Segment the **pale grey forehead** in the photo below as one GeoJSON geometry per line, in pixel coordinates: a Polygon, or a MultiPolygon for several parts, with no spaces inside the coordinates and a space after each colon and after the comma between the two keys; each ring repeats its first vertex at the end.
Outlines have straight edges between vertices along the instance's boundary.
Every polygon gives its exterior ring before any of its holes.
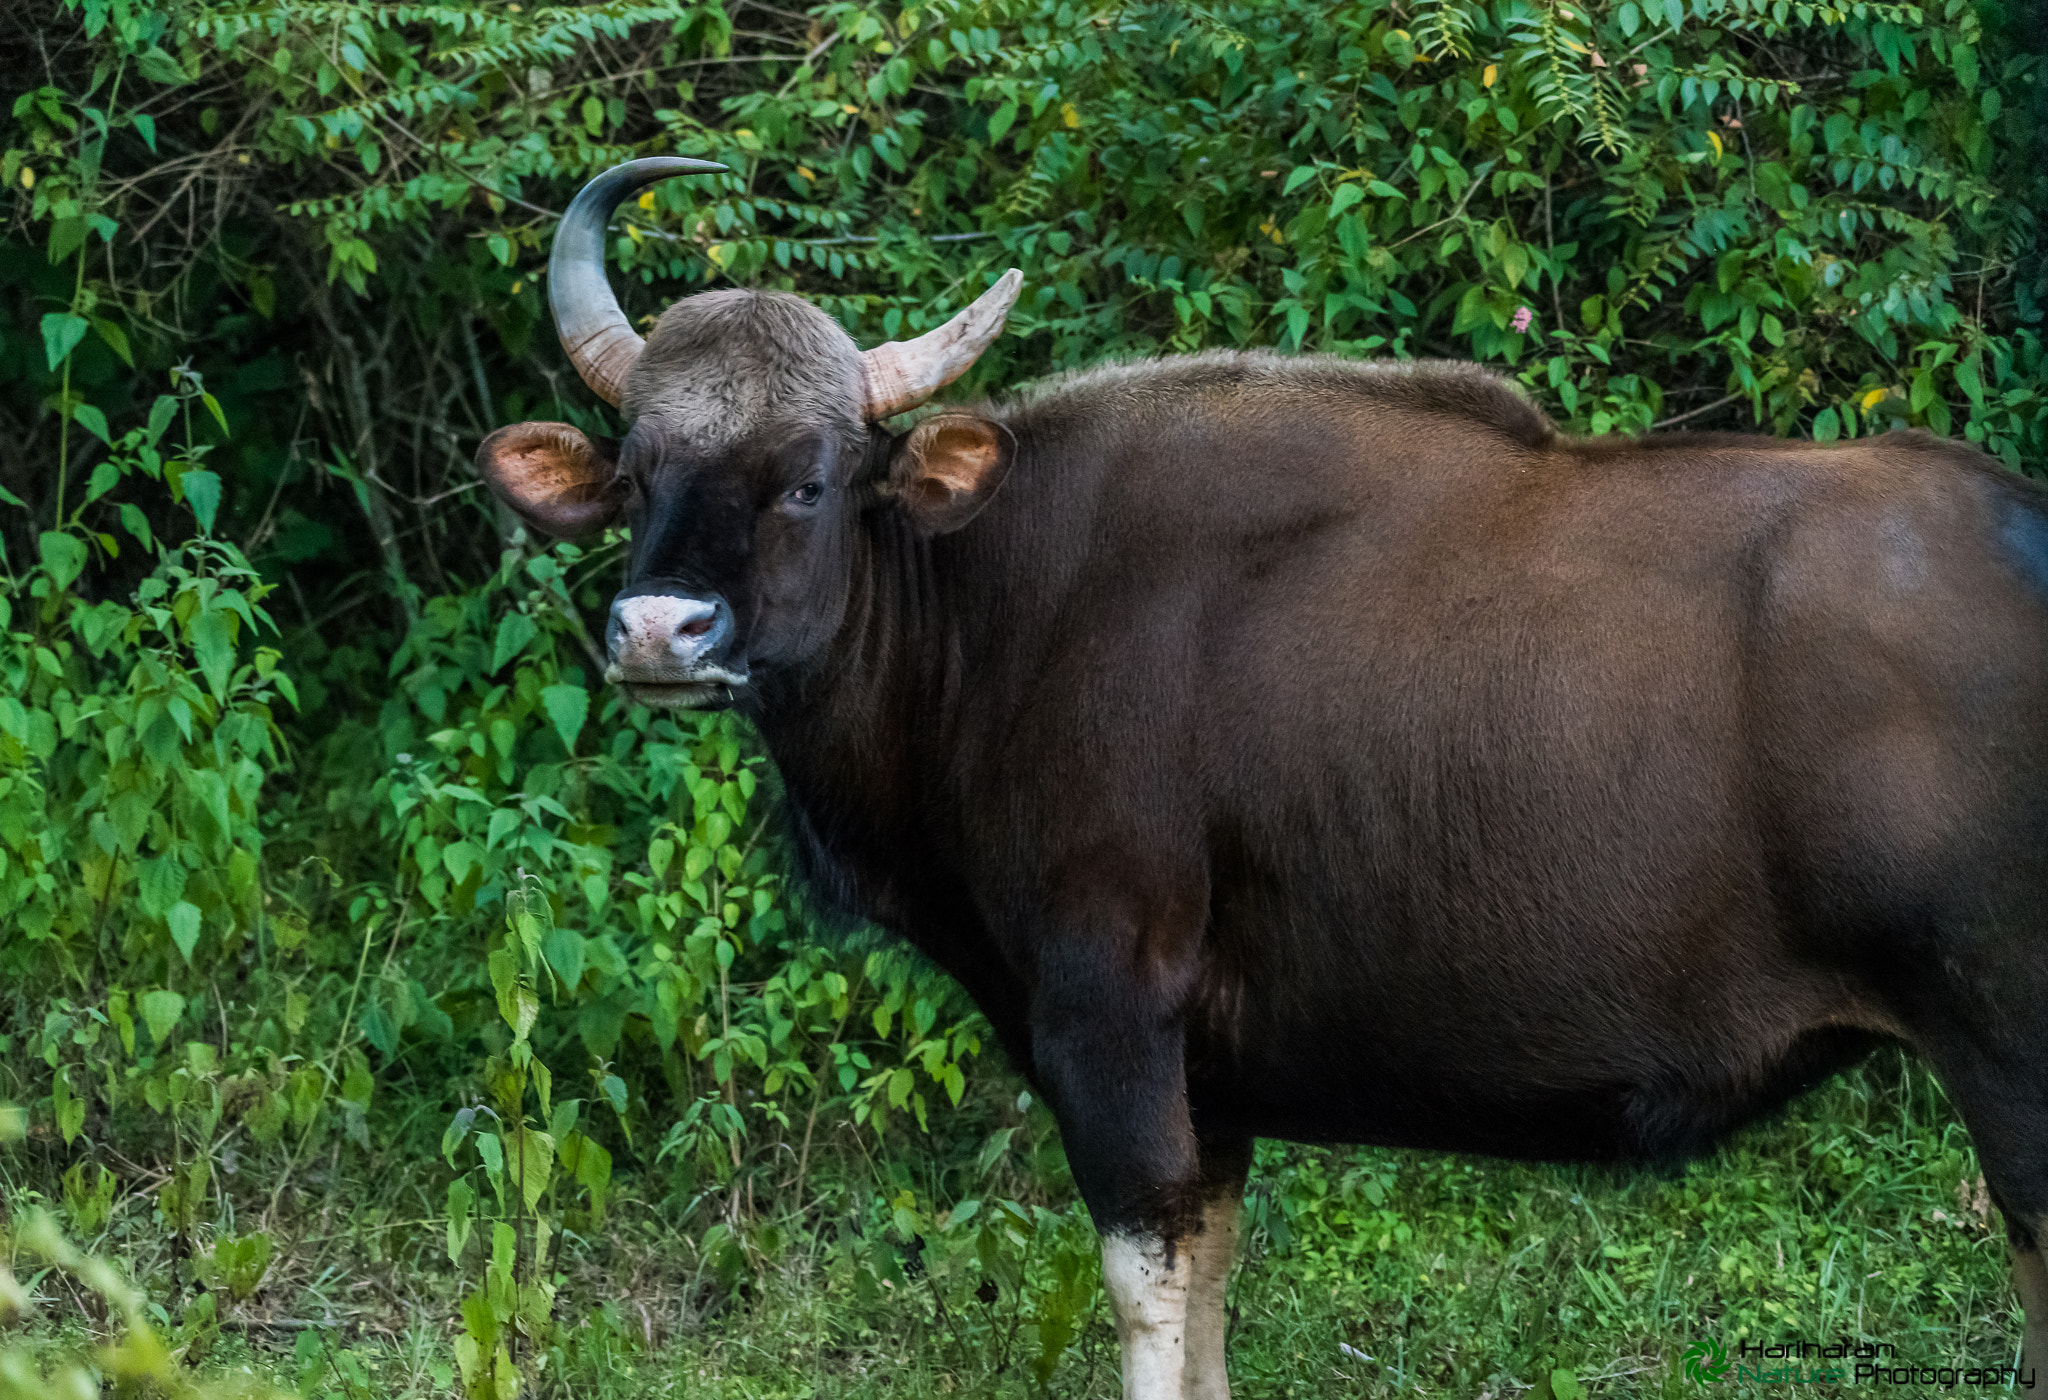
{"type": "Polygon", "coordinates": [[[621,407],[631,419],[652,418],[670,435],[700,446],[715,447],[737,442],[770,422],[854,433],[862,428],[862,386],[857,345],[835,321],[802,299],[785,293],[726,290],[699,294],[676,303],[663,312],[627,380],[621,407]]]}

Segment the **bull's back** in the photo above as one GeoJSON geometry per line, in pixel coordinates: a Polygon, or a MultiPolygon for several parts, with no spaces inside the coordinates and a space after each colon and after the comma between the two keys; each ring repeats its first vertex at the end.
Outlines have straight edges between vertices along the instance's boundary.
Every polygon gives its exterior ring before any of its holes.
{"type": "MultiPolygon", "coordinates": [[[[1703,1139],[1860,1051],[1873,1031],[1917,1038],[1955,999],[1927,989],[1947,942],[2013,929],[2012,965],[2039,931],[2044,871],[1992,878],[2004,848],[2042,835],[2034,793],[2047,790],[2048,615],[2037,561],[2048,557],[2039,501],[1949,452],[1880,442],[1837,451],[1766,443],[1646,448],[1564,445],[1433,464],[1429,448],[1393,458],[1368,439],[1342,471],[1371,481],[1380,508],[1304,533],[1298,552],[1230,580],[1233,625],[1208,646],[1217,800],[1208,820],[1219,875],[1204,1053],[1245,1085],[1352,1083],[1360,1136],[1502,1151],[1504,1138],[1553,1156],[1689,1149],[1670,1132],[1703,1139]]],[[[1329,1109],[1268,1089],[1276,1131],[1301,1131],[1329,1109]]]]}

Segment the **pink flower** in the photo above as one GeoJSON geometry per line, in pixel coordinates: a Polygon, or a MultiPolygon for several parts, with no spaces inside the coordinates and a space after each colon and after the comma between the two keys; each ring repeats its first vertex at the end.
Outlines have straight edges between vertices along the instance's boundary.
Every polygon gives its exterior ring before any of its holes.
{"type": "Polygon", "coordinates": [[[1526,332],[1533,322],[1534,314],[1531,308],[1523,306],[1517,310],[1512,319],[1511,324],[1513,331],[1519,333],[1526,332]]]}

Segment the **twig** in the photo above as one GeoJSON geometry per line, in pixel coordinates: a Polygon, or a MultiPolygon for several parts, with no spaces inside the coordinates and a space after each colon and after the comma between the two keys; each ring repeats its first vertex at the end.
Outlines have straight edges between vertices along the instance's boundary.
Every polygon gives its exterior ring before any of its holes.
{"type": "Polygon", "coordinates": [[[1731,393],[1713,402],[1652,424],[1652,429],[1660,429],[1675,425],[1704,414],[1745,397],[1742,393],[1731,393]]]}
{"type": "Polygon", "coordinates": [[[558,220],[562,217],[560,213],[532,203],[517,196],[508,194],[494,188],[434,147],[428,145],[404,126],[379,113],[383,125],[403,136],[422,152],[440,161],[449,169],[489,195],[550,219],[558,220]]]}
{"type": "Polygon", "coordinates": [[[132,234],[131,241],[139,245],[148,232],[190,188],[199,175],[218,158],[232,154],[241,131],[258,109],[258,105],[251,102],[220,145],[203,154],[175,191],[166,199],[161,207],[132,234]]]}
{"type": "MultiPolygon", "coordinates": [[[[376,475],[373,469],[363,473],[363,479],[374,484],[380,489],[400,500],[417,507],[425,507],[487,484],[481,479],[476,479],[429,497],[423,498],[407,496],[400,490],[376,475]]],[[[413,415],[394,414],[399,417],[413,417],[413,415]]]]}
{"type": "Polygon", "coordinates": [[[1494,162],[1487,161],[1477,168],[1455,208],[1444,218],[1414,231],[1408,236],[1389,246],[1390,250],[1399,247],[1449,223],[1460,220],[1468,203],[1480,187],[1494,162]]]}
{"type": "MultiPolygon", "coordinates": [[[[1554,230],[1552,211],[1552,191],[1550,179],[1546,176],[1544,188],[1544,208],[1546,239],[1546,251],[1554,262],[1555,255],[1554,230]]],[[[1551,286],[1555,319],[1552,329],[1562,329],[1564,325],[1559,279],[1553,270],[1551,278],[1551,286]]]]}

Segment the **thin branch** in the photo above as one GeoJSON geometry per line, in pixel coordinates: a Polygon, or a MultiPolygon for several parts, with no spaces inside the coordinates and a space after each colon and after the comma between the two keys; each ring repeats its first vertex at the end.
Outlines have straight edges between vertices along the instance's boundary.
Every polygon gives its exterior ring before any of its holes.
{"type": "Polygon", "coordinates": [[[1731,393],[1713,402],[1652,424],[1652,429],[1662,429],[1681,423],[1747,397],[1741,393],[1731,393]]]}
{"type": "Polygon", "coordinates": [[[494,188],[434,147],[429,145],[398,122],[380,114],[381,124],[409,140],[420,152],[440,161],[449,169],[489,195],[550,219],[558,221],[562,216],[557,212],[494,188]]]}

